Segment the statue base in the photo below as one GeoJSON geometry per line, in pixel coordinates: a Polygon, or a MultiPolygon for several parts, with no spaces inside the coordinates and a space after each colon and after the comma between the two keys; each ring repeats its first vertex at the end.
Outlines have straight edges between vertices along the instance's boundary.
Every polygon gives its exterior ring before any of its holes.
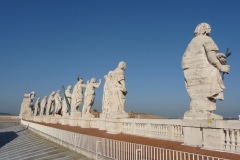
{"type": "Polygon", "coordinates": [[[120,134],[122,132],[121,128],[122,124],[122,120],[121,119],[117,119],[113,118],[114,119],[110,119],[106,120],[106,127],[107,133],[112,134],[120,134]]]}
{"type": "Polygon", "coordinates": [[[90,128],[90,126],[91,118],[81,118],[80,124],[81,128],[90,128]]]}
{"type": "Polygon", "coordinates": [[[63,115],[59,120],[59,124],[64,125],[68,125],[69,115],[63,115]]]}
{"type": "Polygon", "coordinates": [[[80,118],[82,114],[81,112],[75,111],[76,112],[71,112],[70,118],[69,121],[69,125],[72,126],[80,126],[80,118]]]}
{"type": "Polygon", "coordinates": [[[47,123],[51,123],[51,118],[52,116],[51,115],[47,115],[45,118],[45,122],[47,123]]]}
{"type": "Polygon", "coordinates": [[[213,119],[217,120],[221,120],[224,118],[221,116],[210,112],[204,111],[206,112],[198,112],[190,110],[190,111],[185,112],[184,117],[183,119],[190,120],[205,120],[203,119],[209,120],[207,119],[211,120],[213,119]]]}
{"type": "Polygon", "coordinates": [[[106,130],[106,118],[102,117],[101,116],[100,114],[101,119],[100,117],[98,121],[99,121],[99,130],[106,130]]]}
{"type": "Polygon", "coordinates": [[[129,113],[110,113],[108,117],[108,118],[119,119],[129,118],[131,117],[127,114],[129,113]]]}
{"type": "Polygon", "coordinates": [[[95,116],[93,114],[89,113],[85,114],[82,114],[82,118],[95,118],[95,116]]]}

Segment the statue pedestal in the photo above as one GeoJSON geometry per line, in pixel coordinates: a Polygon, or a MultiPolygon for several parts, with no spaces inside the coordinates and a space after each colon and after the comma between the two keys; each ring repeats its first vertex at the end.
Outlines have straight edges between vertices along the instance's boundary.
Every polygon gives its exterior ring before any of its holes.
{"type": "Polygon", "coordinates": [[[46,119],[46,123],[51,123],[51,117],[53,116],[49,115],[48,115],[44,118],[46,119]]]}
{"type": "Polygon", "coordinates": [[[212,119],[218,120],[222,120],[223,118],[222,116],[212,113],[205,111],[206,112],[201,112],[191,111],[192,110],[185,112],[184,117],[184,119],[189,120],[214,120],[212,119]]]}
{"type": "Polygon", "coordinates": [[[222,144],[221,144],[223,139],[224,139],[223,129],[222,128],[224,125],[224,121],[222,120],[210,120],[212,119],[204,120],[185,120],[184,118],[183,122],[184,140],[184,145],[186,145],[198,147],[202,147],[208,149],[210,149],[221,150],[222,144]]]}
{"type": "Polygon", "coordinates": [[[33,116],[32,120],[36,122],[38,122],[38,117],[37,116],[33,116]]]}
{"type": "Polygon", "coordinates": [[[42,115],[42,122],[46,123],[46,117],[47,119],[46,115],[42,115]]]}
{"type": "Polygon", "coordinates": [[[39,122],[43,122],[43,117],[45,116],[41,115],[39,117],[38,115],[38,120],[39,122]]]}
{"type": "Polygon", "coordinates": [[[122,119],[106,119],[106,127],[107,133],[112,134],[119,134],[123,131],[121,129],[122,127],[122,119]]]}
{"type": "Polygon", "coordinates": [[[120,119],[129,118],[129,117],[128,113],[123,113],[125,114],[121,113],[111,113],[110,112],[109,117],[116,119],[120,119]]]}
{"type": "Polygon", "coordinates": [[[80,124],[81,128],[90,128],[90,126],[91,118],[81,118],[80,124]]]}
{"type": "Polygon", "coordinates": [[[100,118],[107,118],[109,114],[104,113],[100,113],[100,118]]]}
{"type": "Polygon", "coordinates": [[[51,115],[50,122],[50,123],[57,124],[59,122],[59,118],[62,116],[58,115],[51,115]]]}
{"type": "Polygon", "coordinates": [[[71,112],[70,118],[69,121],[69,125],[72,126],[80,126],[80,118],[82,114],[81,112],[71,112]]]}
{"type": "Polygon", "coordinates": [[[99,118],[99,130],[106,130],[106,118],[99,118]]]}
{"type": "Polygon", "coordinates": [[[85,114],[82,114],[82,118],[95,118],[95,116],[93,114],[89,113],[85,114]]]}
{"type": "Polygon", "coordinates": [[[66,115],[62,115],[61,119],[59,121],[60,124],[65,125],[69,125],[70,115],[68,114],[64,114],[66,115]]]}

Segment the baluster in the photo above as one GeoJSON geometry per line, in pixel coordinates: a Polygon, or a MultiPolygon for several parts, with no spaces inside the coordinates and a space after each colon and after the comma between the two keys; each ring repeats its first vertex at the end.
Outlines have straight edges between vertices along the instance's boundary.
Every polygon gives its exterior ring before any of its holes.
{"type": "Polygon", "coordinates": [[[225,146],[226,142],[225,141],[226,136],[225,135],[224,129],[222,129],[221,134],[221,139],[222,143],[221,146],[222,144],[221,149],[224,150],[225,150],[226,147],[225,146]]]}
{"type": "Polygon", "coordinates": [[[226,129],[226,139],[225,137],[226,143],[226,150],[230,150],[230,140],[229,129],[226,129]]]}
{"type": "Polygon", "coordinates": [[[175,139],[175,136],[176,126],[174,125],[171,126],[172,130],[172,139],[175,139]]]}
{"type": "Polygon", "coordinates": [[[235,136],[234,131],[232,128],[230,136],[231,146],[231,151],[234,151],[235,153],[235,136]]]}
{"type": "Polygon", "coordinates": [[[182,136],[182,126],[179,126],[178,135],[180,139],[182,136]]]}
{"type": "Polygon", "coordinates": [[[236,147],[236,152],[240,152],[240,143],[239,130],[236,130],[236,144],[237,142],[236,147]]]}
{"type": "Polygon", "coordinates": [[[164,123],[163,128],[163,137],[165,137],[165,133],[166,125],[164,123]]]}

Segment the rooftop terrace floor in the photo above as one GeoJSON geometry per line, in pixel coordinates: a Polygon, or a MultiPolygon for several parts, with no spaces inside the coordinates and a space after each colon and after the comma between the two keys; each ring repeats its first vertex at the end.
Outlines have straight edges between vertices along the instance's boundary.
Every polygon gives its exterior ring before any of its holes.
{"type": "Polygon", "coordinates": [[[41,137],[24,127],[20,125],[3,129],[0,129],[0,160],[54,160],[89,160],[89,159],[82,155],[65,148],[60,146],[41,137]]]}

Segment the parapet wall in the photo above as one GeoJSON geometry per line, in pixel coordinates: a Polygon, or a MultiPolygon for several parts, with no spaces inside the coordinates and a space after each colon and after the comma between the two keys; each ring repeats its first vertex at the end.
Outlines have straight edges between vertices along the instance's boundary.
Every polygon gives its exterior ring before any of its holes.
{"type": "Polygon", "coordinates": [[[26,126],[33,131],[49,140],[59,144],[70,149],[78,152],[92,159],[106,159],[104,160],[111,159],[127,159],[131,160],[150,159],[158,160],[169,159],[193,160],[197,159],[201,159],[216,160],[214,159],[223,160],[227,160],[227,159],[209,156],[180,151],[173,150],[150,146],[139,144],[115,140],[92,136],[71,132],[63,130],[42,125],[22,120],[21,123],[26,126]]]}
{"type": "Polygon", "coordinates": [[[35,116],[31,117],[26,117],[27,120],[32,120],[37,122],[41,122],[74,126],[79,126],[82,128],[95,128],[101,130],[106,130],[110,134],[116,134],[120,133],[140,136],[152,138],[160,139],[183,142],[183,145],[188,145],[212,150],[216,150],[229,152],[236,153],[240,153],[240,121],[236,120],[193,120],[171,119],[133,119],[129,118],[123,119],[99,118],[82,118],[72,119],[71,117],[51,116],[35,116]]]}

